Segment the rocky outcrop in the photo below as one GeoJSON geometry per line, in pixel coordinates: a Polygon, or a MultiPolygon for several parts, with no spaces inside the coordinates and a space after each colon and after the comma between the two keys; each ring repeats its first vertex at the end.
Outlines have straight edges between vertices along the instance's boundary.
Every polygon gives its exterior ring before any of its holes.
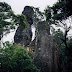
{"type": "Polygon", "coordinates": [[[26,18],[26,22],[28,26],[26,26],[28,27],[24,29],[23,27],[19,26],[16,32],[14,39],[15,43],[20,44],[27,47],[31,47],[30,53],[32,49],[33,55],[32,54],[34,61],[34,62],[37,67],[42,71],[40,72],[52,72],[53,68],[53,52],[54,54],[53,49],[53,39],[51,35],[50,34],[50,28],[46,23],[46,21],[41,21],[37,22],[37,24],[34,23],[32,17],[33,13],[33,9],[31,7],[27,6],[23,9],[25,10],[22,12],[25,16],[26,18]],[[32,42],[31,43],[32,36],[31,25],[34,24],[36,25],[36,36],[34,41],[32,42]]]}
{"type": "Polygon", "coordinates": [[[34,12],[32,7],[28,6],[26,6],[23,11],[22,14],[24,14],[26,18],[26,22],[30,24],[28,25],[32,25],[33,24],[33,20],[32,17],[34,12]]]}
{"type": "Polygon", "coordinates": [[[31,25],[33,24],[32,16],[34,11],[33,10],[30,6],[26,6],[23,11],[22,14],[24,14],[26,18],[26,21],[27,27],[25,28],[21,26],[18,27],[15,34],[14,38],[14,42],[17,44],[21,44],[23,46],[28,46],[31,41],[32,37],[31,25]]]}
{"type": "Polygon", "coordinates": [[[42,71],[40,72],[52,72],[53,68],[52,70],[53,66],[53,40],[52,36],[48,34],[48,29],[46,28],[48,28],[45,21],[41,21],[43,22],[39,22],[37,28],[38,32],[37,30],[36,37],[36,47],[35,45],[36,49],[35,55],[34,58],[35,56],[34,61],[35,65],[42,71]]]}
{"type": "Polygon", "coordinates": [[[19,44],[23,46],[28,46],[31,41],[32,37],[32,34],[30,26],[28,26],[28,27],[24,29],[24,27],[20,27],[20,25],[16,31],[14,38],[14,42],[17,44],[19,44]]]}

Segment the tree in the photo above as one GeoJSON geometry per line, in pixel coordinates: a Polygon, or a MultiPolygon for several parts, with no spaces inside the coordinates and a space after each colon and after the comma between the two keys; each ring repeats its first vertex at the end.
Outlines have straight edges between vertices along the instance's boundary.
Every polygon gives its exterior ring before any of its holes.
{"type": "Polygon", "coordinates": [[[67,40],[68,42],[67,37],[68,33],[72,27],[71,23],[72,25],[72,10],[71,6],[72,2],[71,0],[59,0],[58,2],[51,7],[48,7],[46,10],[46,14],[47,12],[46,16],[47,20],[50,20],[51,24],[54,24],[58,27],[60,27],[64,29],[64,33],[63,36],[65,37],[61,38],[61,39],[65,48],[64,54],[65,53],[64,57],[66,61],[65,63],[64,61],[64,68],[63,72],[65,71],[66,72],[70,71],[66,68],[68,68],[68,63],[67,65],[68,61],[68,55],[70,54],[67,53],[69,48],[68,47],[67,40]],[[49,17],[49,15],[50,15],[50,16],[49,17]]]}
{"type": "Polygon", "coordinates": [[[51,7],[53,11],[53,17],[52,17],[54,20],[56,25],[63,28],[64,30],[64,39],[61,40],[64,42],[66,49],[68,48],[67,45],[67,37],[68,33],[72,27],[71,23],[72,25],[72,19],[71,15],[72,15],[71,5],[72,1],[70,0],[58,0],[60,1],[55,4],[53,5],[55,6],[51,7]],[[68,19],[68,23],[67,21],[68,19]]]}
{"type": "Polygon", "coordinates": [[[67,70],[69,70],[69,72],[71,72],[72,70],[72,51],[71,53],[72,49],[72,37],[71,39],[67,41],[67,47],[68,45],[67,54],[68,59],[67,57],[68,60],[67,61],[67,70]]]}
{"type": "MultiPolygon", "coordinates": [[[[50,32],[50,28],[54,21],[52,19],[52,10],[50,6],[46,6],[48,7],[44,10],[44,14],[46,18],[46,23],[48,26],[50,32]]],[[[50,33],[49,32],[49,34],[50,34],[50,33]]]]}
{"type": "Polygon", "coordinates": [[[64,39],[64,37],[63,32],[59,29],[55,31],[53,31],[53,34],[52,32],[54,42],[58,44],[57,45],[59,46],[59,49],[62,43],[63,43],[62,39],[64,39]]]}
{"type": "Polygon", "coordinates": [[[18,45],[13,45],[8,42],[6,42],[5,44],[4,42],[4,47],[2,48],[0,48],[1,52],[0,53],[0,58],[1,68],[2,72],[39,72],[39,71],[35,65],[33,63],[31,57],[30,57],[25,49],[25,48],[22,47],[18,45]]]}
{"type": "Polygon", "coordinates": [[[55,4],[54,4],[52,8],[54,12],[54,14],[58,14],[57,17],[61,19],[59,20],[63,19],[67,19],[66,18],[72,15],[72,9],[71,4],[72,6],[72,0],[57,0],[59,1],[55,4]]]}
{"type": "Polygon", "coordinates": [[[65,44],[63,42],[61,45],[61,56],[60,60],[61,66],[61,70],[64,72],[71,72],[72,70],[72,52],[71,54],[72,48],[72,38],[68,40],[67,43],[67,45],[68,47],[66,52],[65,48],[65,44]]]}
{"type": "Polygon", "coordinates": [[[38,8],[32,7],[34,11],[33,18],[33,20],[34,24],[33,24],[37,29],[37,24],[43,20],[44,20],[44,17],[42,12],[38,10],[40,9],[38,8]]]}
{"type": "Polygon", "coordinates": [[[0,2],[0,41],[3,35],[4,30],[5,31],[9,31],[11,29],[15,29],[15,25],[19,24],[20,25],[25,27],[26,25],[25,20],[25,16],[21,14],[22,15],[15,15],[12,10],[11,7],[11,6],[4,2],[0,2]]]}
{"type": "Polygon", "coordinates": [[[54,24],[58,27],[60,27],[64,29],[64,39],[61,40],[64,42],[64,43],[67,49],[67,35],[70,30],[72,27],[71,23],[72,23],[71,10],[68,10],[67,12],[68,7],[67,9],[67,4],[70,8],[69,3],[72,1],[70,0],[71,1],[65,0],[59,0],[55,5],[54,3],[53,7],[47,7],[45,11],[46,18],[49,23],[51,24],[49,25],[54,24]],[[68,26],[67,20],[69,20],[69,24],[71,25],[68,26]]]}
{"type": "Polygon", "coordinates": [[[5,31],[7,29],[8,25],[9,25],[11,24],[12,23],[5,20],[11,18],[11,14],[12,12],[11,8],[8,4],[4,2],[5,3],[0,2],[0,41],[4,30],[4,27],[6,27],[5,31]]]}
{"type": "Polygon", "coordinates": [[[69,31],[72,27],[71,22],[72,24],[72,19],[71,15],[72,15],[71,5],[72,1],[70,0],[58,0],[60,1],[55,4],[53,5],[55,6],[51,7],[53,11],[53,17],[52,17],[54,20],[56,25],[60,26],[61,27],[65,30],[65,34],[64,32],[65,36],[64,34],[65,38],[63,40],[64,43],[67,49],[67,42],[66,44],[67,40],[67,35],[69,31]],[[69,23],[66,22],[66,20],[69,20],[69,23]],[[67,25],[70,24],[69,26],[67,25]]]}
{"type": "Polygon", "coordinates": [[[71,52],[70,51],[68,46],[68,43],[67,42],[68,40],[67,40],[67,35],[68,35],[68,33],[72,27],[71,23],[72,24],[72,17],[71,17],[72,14],[71,12],[72,10],[70,10],[70,5],[72,4],[70,3],[71,2],[71,0],[68,1],[68,0],[61,0],[55,4],[52,8],[54,12],[54,14],[52,18],[54,19],[54,21],[55,21],[56,25],[58,25],[59,27],[62,27],[64,29],[64,39],[61,39],[63,41],[63,49],[60,50],[64,52],[61,53],[61,58],[60,59],[61,59],[61,62],[63,62],[61,63],[62,65],[61,65],[62,67],[61,67],[63,72],[71,72],[71,69],[68,68],[72,66],[69,66],[69,61],[70,59],[69,59],[69,56],[71,52]],[[69,3],[70,3],[70,4],[69,3]]]}
{"type": "Polygon", "coordinates": [[[56,25],[58,25],[64,29],[65,31],[65,36],[64,34],[65,38],[64,40],[63,40],[66,47],[67,47],[67,43],[66,42],[67,35],[70,29],[71,29],[71,25],[72,21],[71,19],[72,19],[71,15],[72,15],[71,5],[72,1],[70,0],[60,0],[55,4],[54,3],[53,7],[51,7],[53,11],[53,17],[52,17],[54,20],[56,25]],[[66,20],[69,20],[70,25],[68,27],[68,22],[67,24],[66,20]]]}

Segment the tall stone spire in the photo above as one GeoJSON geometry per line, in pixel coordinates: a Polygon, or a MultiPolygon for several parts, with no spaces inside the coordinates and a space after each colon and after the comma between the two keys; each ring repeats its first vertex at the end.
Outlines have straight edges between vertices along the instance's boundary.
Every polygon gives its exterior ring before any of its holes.
{"type": "Polygon", "coordinates": [[[25,6],[24,10],[23,10],[22,14],[24,14],[26,18],[26,21],[27,27],[25,28],[21,26],[18,27],[15,34],[14,38],[14,42],[17,44],[21,44],[23,46],[28,46],[31,41],[32,37],[31,25],[33,24],[32,16],[34,11],[33,10],[30,6],[25,6]]]}

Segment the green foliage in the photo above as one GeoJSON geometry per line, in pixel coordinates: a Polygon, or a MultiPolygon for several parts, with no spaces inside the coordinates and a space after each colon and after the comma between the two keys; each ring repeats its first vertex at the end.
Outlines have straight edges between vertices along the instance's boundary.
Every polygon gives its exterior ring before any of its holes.
{"type": "Polygon", "coordinates": [[[55,4],[54,4],[52,8],[54,12],[52,13],[54,14],[58,14],[57,18],[58,17],[59,17],[58,20],[67,19],[67,17],[71,16],[72,14],[72,9],[71,4],[72,6],[72,0],[60,0],[55,4]],[[60,17],[60,15],[61,15],[61,16],[60,17]]]}
{"type": "Polygon", "coordinates": [[[25,29],[26,25],[25,20],[25,16],[23,14],[19,15],[15,15],[11,8],[11,6],[4,2],[0,2],[0,41],[4,31],[9,31],[11,29],[15,29],[15,25],[19,25],[24,27],[25,29]]]}
{"type": "Polygon", "coordinates": [[[71,39],[67,41],[67,46],[68,46],[66,50],[65,44],[62,43],[61,46],[61,57],[60,55],[61,58],[60,59],[62,72],[71,72],[72,70],[72,39],[71,39]]]}
{"type": "Polygon", "coordinates": [[[4,2],[0,2],[0,12],[7,12],[11,10],[11,8],[8,4],[4,2]]]}
{"type": "Polygon", "coordinates": [[[56,43],[60,46],[63,42],[62,39],[64,39],[63,32],[59,29],[53,32],[53,38],[55,39],[53,39],[55,43],[56,43]]]}
{"type": "Polygon", "coordinates": [[[4,42],[4,47],[2,48],[0,48],[0,52],[1,50],[0,55],[0,60],[2,72],[39,72],[39,71],[33,63],[31,58],[26,51],[25,48],[22,47],[18,45],[13,45],[8,43],[10,42],[6,42],[5,44],[4,42]]]}
{"type": "Polygon", "coordinates": [[[11,22],[5,21],[8,19],[12,18],[13,12],[10,6],[9,4],[8,6],[8,4],[4,2],[0,2],[0,28],[2,28],[8,25],[12,24],[12,20],[11,22]]]}
{"type": "Polygon", "coordinates": [[[4,2],[0,2],[0,41],[3,34],[3,31],[6,31],[10,29],[8,28],[12,26],[13,28],[13,22],[12,21],[10,22],[5,20],[12,18],[11,17],[13,16],[11,14],[13,13],[11,8],[8,4],[4,2]],[[9,27],[9,25],[10,25],[10,26],[9,27]]]}
{"type": "Polygon", "coordinates": [[[39,12],[39,8],[36,8],[32,7],[34,11],[33,18],[34,22],[37,23],[43,20],[44,18],[43,14],[40,10],[39,12]]]}
{"type": "Polygon", "coordinates": [[[24,15],[22,14],[20,15],[14,15],[12,19],[13,19],[13,21],[17,24],[15,25],[19,24],[19,26],[23,26],[25,28],[27,26],[25,20],[26,20],[24,15]]]}
{"type": "Polygon", "coordinates": [[[69,39],[67,43],[68,49],[67,50],[68,62],[70,62],[72,67],[72,38],[70,40],[69,39]]]}
{"type": "Polygon", "coordinates": [[[68,19],[68,17],[72,15],[72,9],[71,4],[72,6],[72,0],[60,0],[57,2],[51,7],[48,6],[45,10],[46,21],[48,21],[49,25],[51,22],[52,25],[54,23],[55,25],[56,22],[68,19]],[[49,22],[50,22],[50,23],[49,23],[49,22]]]}
{"type": "Polygon", "coordinates": [[[65,56],[65,44],[62,43],[61,46],[61,52],[62,56],[65,56]]]}
{"type": "Polygon", "coordinates": [[[47,8],[43,11],[45,11],[46,21],[50,21],[48,20],[51,19],[51,15],[52,17],[51,12],[51,7],[47,6],[47,8]]]}
{"type": "Polygon", "coordinates": [[[69,48],[72,47],[72,40],[71,38],[68,42],[68,46],[69,48]]]}

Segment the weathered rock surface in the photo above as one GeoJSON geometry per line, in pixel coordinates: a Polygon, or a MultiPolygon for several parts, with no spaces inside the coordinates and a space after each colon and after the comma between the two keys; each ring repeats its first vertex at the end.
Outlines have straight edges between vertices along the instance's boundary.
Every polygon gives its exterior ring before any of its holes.
{"type": "Polygon", "coordinates": [[[32,42],[31,41],[32,37],[31,25],[33,24],[33,20],[32,17],[33,13],[33,9],[31,7],[27,6],[24,8],[24,11],[22,13],[26,16],[26,20],[28,27],[24,29],[24,28],[19,26],[16,32],[14,39],[15,43],[20,44],[24,46],[28,46],[29,45],[33,47],[32,49],[34,49],[35,46],[35,51],[33,56],[35,57],[33,57],[35,65],[42,71],[40,72],[52,72],[53,68],[52,70],[53,66],[53,39],[51,35],[50,34],[50,27],[48,26],[47,25],[45,21],[42,21],[35,25],[37,25],[36,28],[37,26],[36,31],[36,36],[34,41],[32,42]],[[29,44],[31,43],[32,43],[33,44],[29,44]]]}
{"type": "Polygon", "coordinates": [[[36,51],[34,61],[35,65],[42,71],[40,72],[52,72],[53,68],[52,70],[53,66],[53,39],[51,35],[49,35],[47,29],[48,31],[47,27],[48,28],[45,22],[45,21],[41,22],[40,22],[37,27],[37,31],[38,30],[36,34],[36,51]]]}
{"type": "Polygon", "coordinates": [[[32,35],[31,29],[29,25],[28,27],[24,29],[23,27],[18,27],[18,29],[16,31],[14,38],[14,42],[17,44],[19,44],[23,46],[28,46],[31,41],[32,35]]]}
{"type": "Polygon", "coordinates": [[[28,22],[30,26],[31,25],[33,24],[33,20],[32,17],[34,12],[32,7],[28,6],[26,6],[23,11],[22,14],[24,14],[26,18],[27,24],[28,22]]]}
{"type": "Polygon", "coordinates": [[[14,38],[14,42],[17,44],[21,44],[23,46],[28,46],[31,41],[32,37],[32,35],[31,26],[33,22],[32,17],[33,13],[33,9],[29,6],[26,6],[23,11],[22,13],[24,14],[26,18],[26,22],[27,26],[28,27],[24,28],[21,26],[20,25],[16,31],[14,38]]]}

